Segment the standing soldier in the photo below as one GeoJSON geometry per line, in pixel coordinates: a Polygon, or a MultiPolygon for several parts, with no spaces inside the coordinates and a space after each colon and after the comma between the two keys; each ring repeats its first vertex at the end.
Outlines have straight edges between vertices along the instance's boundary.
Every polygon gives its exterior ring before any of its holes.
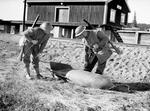
{"type": "Polygon", "coordinates": [[[109,46],[108,42],[109,40],[107,36],[101,31],[96,29],[97,30],[86,30],[86,27],[81,25],[82,26],[78,26],[75,31],[75,36],[84,40],[85,48],[85,65],[84,69],[85,71],[89,71],[91,72],[98,60],[98,65],[96,71],[96,73],[101,74],[103,74],[104,68],[105,70],[106,63],[109,57],[111,56],[112,52],[109,46]]]}
{"type": "Polygon", "coordinates": [[[47,22],[45,22],[41,24],[40,27],[30,28],[32,29],[28,29],[22,34],[24,34],[24,38],[25,38],[23,54],[24,54],[23,61],[25,65],[26,74],[26,78],[29,79],[31,79],[30,72],[30,57],[32,53],[32,60],[33,68],[34,68],[36,73],[36,77],[39,79],[43,78],[44,77],[40,74],[39,69],[39,57],[38,57],[41,52],[42,54],[42,52],[46,45],[50,36],[50,32],[53,28],[51,24],[47,22]]]}

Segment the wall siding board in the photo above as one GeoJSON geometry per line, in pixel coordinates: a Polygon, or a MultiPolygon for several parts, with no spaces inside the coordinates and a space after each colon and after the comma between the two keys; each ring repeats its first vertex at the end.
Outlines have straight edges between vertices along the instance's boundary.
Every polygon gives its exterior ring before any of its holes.
{"type": "Polygon", "coordinates": [[[40,16],[39,21],[48,21],[53,22],[54,21],[55,7],[54,6],[50,6],[46,5],[47,6],[41,5],[42,6],[38,5],[33,5],[29,7],[28,8],[27,20],[34,20],[37,15],[39,14],[40,16]]]}
{"type": "Polygon", "coordinates": [[[83,17],[84,18],[90,22],[90,23],[95,24],[102,24],[103,20],[104,8],[104,6],[98,5],[100,6],[96,5],[93,6],[93,5],[84,6],[80,5],[81,6],[76,5],[78,6],[71,6],[70,13],[70,22],[82,22],[83,17]]]}
{"type": "Polygon", "coordinates": [[[104,6],[94,6],[96,7],[91,7],[91,11],[92,10],[90,14],[90,21],[93,23],[97,23],[101,25],[103,22],[104,10],[104,6]]]}
{"type": "MultiPolygon", "coordinates": [[[[69,22],[83,22],[82,19],[87,19],[90,23],[97,24],[102,24],[103,20],[103,18],[104,6],[100,5],[102,6],[96,5],[97,6],[93,5],[70,5],[69,8],[70,6],[69,22]]],[[[34,20],[39,13],[40,17],[39,20],[41,21],[45,21],[45,20],[47,21],[54,22],[55,10],[55,6],[49,5],[50,6],[46,5],[30,5],[32,6],[28,7],[28,13],[27,20],[34,20]]]]}

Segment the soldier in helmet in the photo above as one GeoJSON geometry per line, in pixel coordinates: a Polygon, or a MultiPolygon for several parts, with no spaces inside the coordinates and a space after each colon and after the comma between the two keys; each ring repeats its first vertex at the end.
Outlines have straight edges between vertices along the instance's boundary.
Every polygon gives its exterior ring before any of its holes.
{"type": "Polygon", "coordinates": [[[26,40],[24,44],[24,56],[23,61],[25,65],[26,77],[27,79],[31,79],[30,68],[30,56],[32,55],[33,58],[32,59],[33,68],[34,68],[36,73],[36,77],[39,79],[43,78],[44,77],[40,74],[39,69],[39,60],[38,55],[42,52],[46,45],[48,40],[51,35],[50,36],[50,32],[53,28],[52,26],[49,22],[45,22],[41,24],[40,27],[36,27],[31,29],[27,29],[23,34],[26,40]]]}
{"type": "Polygon", "coordinates": [[[101,74],[103,74],[104,69],[106,65],[107,59],[111,56],[112,52],[110,49],[109,45],[108,44],[109,39],[108,38],[104,33],[105,32],[96,29],[92,30],[86,30],[86,27],[81,25],[77,27],[75,31],[75,36],[79,38],[83,39],[83,41],[85,45],[85,62],[84,69],[85,71],[89,71],[91,72],[98,60],[98,65],[96,71],[96,73],[101,74]]]}

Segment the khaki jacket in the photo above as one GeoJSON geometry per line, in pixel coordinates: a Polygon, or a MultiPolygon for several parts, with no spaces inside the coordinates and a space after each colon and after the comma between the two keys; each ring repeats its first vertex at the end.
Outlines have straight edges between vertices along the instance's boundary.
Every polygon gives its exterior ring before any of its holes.
{"type": "MultiPolygon", "coordinates": [[[[22,40],[19,41],[23,41],[21,42],[25,44],[26,43],[31,43],[32,40],[37,40],[38,42],[37,46],[38,44],[39,46],[39,53],[41,53],[45,47],[50,36],[50,35],[45,33],[41,28],[35,27],[37,28],[28,29],[25,31],[24,31],[23,35],[24,33],[24,38],[23,36],[22,40]]],[[[20,42],[19,44],[21,44],[20,42]]]]}
{"type": "Polygon", "coordinates": [[[87,36],[84,40],[84,44],[92,49],[94,44],[98,44],[99,48],[99,50],[95,53],[100,63],[105,63],[103,62],[107,61],[107,59],[111,56],[112,52],[108,43],[109,39],[108,38],[104,33],[103,31],[97,30],[89,30],[89,32],[87,36]]]}

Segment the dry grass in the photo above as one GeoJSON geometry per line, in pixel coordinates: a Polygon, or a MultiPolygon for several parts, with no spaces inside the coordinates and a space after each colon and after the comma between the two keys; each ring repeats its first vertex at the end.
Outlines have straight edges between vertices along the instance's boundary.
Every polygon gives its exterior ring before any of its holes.
{"type": "Polygon", "coordinates": [[[31,81],[25,81],[27,80],[21,78],[16,75],[11,76],[7,77],[7,82],[1,82],[0,85],[1,92],[0,93],[0,102],[1,110],[4,111],[136,111],[136,109],[140,111],[144,111],[141,109],[146,109],[148,106],[148,101],[150,100],[150,96],[147,92],[147,94],[141,92],[141,93],[130,94],[111,91],[102,90],[98,89],[92,89],[80,87],[73,84],[63,83],[59,81],[45,81],[41,80],[31,81]]]}
{"type": "MultiPolygon", "coordinates": [[[[138,89],[138,85],[133,87],[137,90],[135,93],[126,93],[115,91],[96,89],[86,88],[75,85],[71,83],[66,83],[62,81],[52,80],[26,80],[24,77],[23,64],[19,63],[15,61],[9,61],[9,58],[16,58],[17,53],[13,53],[12,55],[12,51],[18,50],[16,46],[11,42],[0,42],[0,44],[2,52],[0,55],[0,71],[4,74],[1,74],[0,79],[0,111],[149,111],[150,105],[149,100],[150,102],[150,97],[149,86],[146,87],[145,90],[140,90],[144,88],[143,87],[142,85],[140,89],[138,89]],[[4,80],[2,81],[1,79],[3,76],[4,80]],[[3,51],[4,48],[7,51],[3,51]],[[5,52],[8,52],[4,55],[4,54],[5,52]],[[1,70],[1,66],[2,68],[4,70],[1,70]]],[[[41,73],[46,76],[50,77],[51,79],[51,76],[48,70],[47,71],[43,64],[42,66],[41,73]]]]}
{"type": "Polygon", "coordinates": [[[37,93],[35,89],[29,84],[25,81],[19,81],[19,78],[13,75],[11,78],[11,74],[9,77],[10,78],[5,81],[6,82],[1,82],[0,85],[0,110],[5,111],[46,111],[46,109],[42,103],[37,96],[38,95],[34,95],[37,93]]]}

